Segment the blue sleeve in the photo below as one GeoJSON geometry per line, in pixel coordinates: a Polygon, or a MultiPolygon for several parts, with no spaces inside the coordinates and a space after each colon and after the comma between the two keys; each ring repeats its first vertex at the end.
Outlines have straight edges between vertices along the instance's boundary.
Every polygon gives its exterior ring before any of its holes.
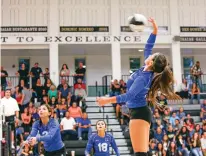
{"type": "Polygon", "coordinates": [[[116,154],[116,156],[120,156],[120,153],[117,146],[115,141],[113,137],[111,135],[111,145],[114,150],[116,154]]]}
{"type": "Polygon", "coordinates": [[[85,156],[89,155],[93,146],[93,140],[94,136],[92,134],[88,141],[85,151],[85,156]]]}
{"type": "Polygon", "coordinates": [[[117,100],[117,103],[121,103],[126,102],[130,99],[130,100],[132,99],[143,90],[145,86],[145,82],[143,78],[141,77],[137,77],[139,78],[136,78],[134,82],[127,92],[124,94],[123,94],[116,96],[117,100]]]}
{"type": "Polygon", "coordinates": [[[38,142],[43,141],[49,142],[53,140],[53,138],[58,130],[60,129],[60,127],[57,121],[53,121],[49,126],[48,130],[49,128],[49,130],[47,135],[41,136],[37,136],[37,140],[38,142]]]}
{"type": "Polygon", "coordinates": [[[35,124],[32,125],[32,129],[29,136],[27,138],[28,141],[31,137],[36,137],[38,132],[39,121],[37,121],[33,123],[35,124]]]}
{"type": "Polygon", "coordinates": [[[152,50],[154,46],[156,39],[156,35],[152,33],[151,34],[149,37],[145,46],[144,53],[144,59],[146,60],[149,56],[150,55],[152,54],[152,50]]]}

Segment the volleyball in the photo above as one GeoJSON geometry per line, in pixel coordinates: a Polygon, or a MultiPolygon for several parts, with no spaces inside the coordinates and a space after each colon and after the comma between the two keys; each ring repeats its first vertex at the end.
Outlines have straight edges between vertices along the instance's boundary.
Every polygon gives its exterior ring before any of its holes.
{"type": "Polygon", "coordinates": [[[131,31],[136,32],[140,32],[144,31],[144,29],[147,24],[147,19],[144,15],[140,14],[135,14],[132,16],[128,17],[128,20],[129,26],[131,30],[131,31]]]}

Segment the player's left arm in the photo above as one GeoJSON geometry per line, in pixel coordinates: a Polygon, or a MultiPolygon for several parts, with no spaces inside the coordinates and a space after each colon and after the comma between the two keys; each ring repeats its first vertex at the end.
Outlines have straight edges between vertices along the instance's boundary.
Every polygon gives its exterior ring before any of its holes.
{"type": "Polygon", "coordinates": [[[115,152],[117,156],[120,156],[120,153],[115,141],[112,135],[111,138],[111,145],[115,152]]]}

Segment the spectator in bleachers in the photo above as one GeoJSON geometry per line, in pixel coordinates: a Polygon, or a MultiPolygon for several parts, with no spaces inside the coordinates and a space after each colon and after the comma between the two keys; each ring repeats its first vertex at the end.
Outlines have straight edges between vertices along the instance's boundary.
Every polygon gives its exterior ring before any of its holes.
{"type": "Polygon", "coordinates": [[[188,99],[189,95],[189,90],[186,79],[183,79],[181,84],[177,87],[176,94],[178,94],[181,98],[186,99],[188,99]]]}
{"type": "Polygon", "coordinates": [[[29,113],[28,108],[24,108],[24,113],[21,114],[21,118],[23,123],[22,126],[24,129],[24,133],[25,135],[29,135],[31,128],[30,130],[31,126],[31,123],[30,125],[31,121],[31,115],[29,113]]]}
{"type": "Polygon", "coordinates": [[[28,144],[26,144],[21,155],[19,156],[34,156],[33,153],[32,148],[33,147],[28,144]]]}
{"type": "Polygon", "coordinates": [[[44,86],[44,90],[45,88],[47,95],[48,93],[48,92],[53,84],[50,78],[48,78],[45,85],[44,86]]]}
{"type": "Polygon", "coordinates": [[[193,155],[198,156],[203,156],[201,149],[201,142],[199,138],[199,134],[196,132],[195,132],[192,137],[191,140],[191,144],[192,150],[191,151],[193,155]]]}
{"type": "Polygon", "coordinates": [[[1,82],[2,90],[6,90],[5,89],[7,85],[6,77],[8,77],[8,74],[6,70],[5,71],[2,65],[1,67],[1,82]]]}
{"type": "Polygon", "coordinates": [[[164,94],[160,92],[158,96],[157,97],[158,106],[157,104],[156,107],[159,111],[159,112],[161,115],[164,114],[164,111],[167,107],[166,108],[167,104],[167,99],[165,94],[164,96],[164,94]]]}
{"type": "Polygon", "coordinates": [[[51,85],[50,88],[50,90],[48,92],[48,102],[50,102],[51,98],[54,97],[57,99],[58,95],[58,93],[56,89],[55,85],[51,85]]]}
{"type": "Polygon", "coordinates": [[[189,120],[190,120],[191,124],[194,124],[194,120],[189,113],[188,113],[185,119],[184,118],[184,123],[188,122],[186,121],[189,120]]]}
{"type": "Polygon", "coordinates": [[[184,111],[183,107],[180,107],[179,111],[177,111],[177,116],[179,117],[181,125],[183,125],[185,117],[186,117],[186,113],[184,111]]]}
{"type": "Polygon", "coordinates": [[[123,121],[121,123],[128,126],[129,124],[130,118],[130,114],[129,109],[125,103],[123,106],[122,104],[121,111],[122,115],[122,119],[123,121]]]}
{"type": "Polygon", "coordinates": [[[78,104],[75,102],[73,102],[71,107],[68,109],[70,116],[74,118],[76,121],[77,122],[79,122],[80,118],[81,120],[82,115],[82,111],[80,107],[76,105],[78,104]]]}
{"type": "Polygon", "coordinates": [[[64,79],[66,80],[66,76],[67,78],[70,74],[70,71],[67,65],[68,64],[63,64],[61,69],[60,74],[61,77],[65,77],[64,79]]]}
{"type": "Polygon", "coordinates": [[[164,111],[163,118],[163,123],[165,127],[168,123],[169,125],[170,114],[169,113],[169,109],[165,109],[164,111]]]}
{"type": "Polygon", "coordinates": [[[38,78],[39,79],[40,78],[40,74],[44,75],[43,74],[42,70],[38,65],[40,64],[36,62],[34,65],[35,66],[31,68],[30,74],[32,77],[32,88],[34,88],[36,84],[38,78]]]}
{"type": "Polygon", "coordinates": [[[77,90],[76,88],[74,94],[76,98],[76,100],[79,104],[79,101],[82,101],[84,104],[87,96],[85,89],[81,88],[81,86],[79,83],[77,90]]]}
{"type": "Polygon", "coordinates": [[[162,127],[157,127],[156,132],[154,134],[154,139],[158,140],[157,141],[157,142],[161,142],[163,138],[164,134],[164,133],[161,128],[162,127]]]}
{"type": "Polygon", "coordinates": [[[75,73],[77,74],[74,74],[75,78],[75,82],[77,82],[78,79],[82,79],[82,81],[84,81],[86,70],[87,69],[83,67],[83,62],[79,62],[79,66],[76,70],[75,73]]]}
{"type": "Polygon", "coordinates": [[[206,156],[206,131],[203,131],[203,135],[202,133],[203,137],[200,139],[201,143],[201,147],[203,155],[206,156]]]}
{"type": "Polygon", "coordinates": [[[17,76],[19,76],[19,83],[20,85],[20,81],[23,80],[24,80],[25,84],[28,84],[29,80],[29,71],[30,70],[26,69],[26,67],[24,63],[22,63],[20,68],[16,73],[17,76]]]}
{"type": "Polygon", "coordinates": [[[42,99],[41,104],[49,104],[48,97],[47,95],[44,95],[42,99]]]}
{"type": "Polygon", "coordinates": [[[160,141],[157,145],[157,156],[166,156],[166,152],[164,150],[163,145],[160,141]]]}
{"type": "Polygon", "coordinates": [[[200,104],[200,90],[198,86],[194,83],[193,83],[191,95],[191,98],[190,103],[193,104],[194,96],[196,96],[198,101],[198,104],[200,104]]]}
{"type": "Polygon", "coordinates": [[[81,88],[85,90],[86,90],[86,86],[83,82],[82,79],[78,78],[80,79],[77,79],[77,81],[74,85],[74,90],[78,88],[79,85],[81,85],[81,88]]]}
{"type": "Polygon", "coordinates": [[[2,99],[4,97],[5,93],[6,92],[2,89],[2,85],[0,85],[1,97],[2,99]]]}
{"type": "Polygon", "coordinates": [[[23,113],[24,112],[24,108],[28,107],[30,101],[32,97],[32,92],[29,88],[28,85],[26,85],[23,87],[22,94],[22,99],[20,103],[21,104],[20,109],[20,113],[23,113]]]}
{"type": "Polygon", "coordinates": [[[58,103],[56,98],[54,97],[52,97],[50,102],[49,103],[50,106],[55,108],[58,103]]]}
{"type": "MultiPolygon", "coordinates": [[[[65,117],[66,111],[67,113],[68,104],[66,103],[66,99],[65,98],[61,98],[61,100],[57,107],[57,115],[60,120],[65,117]]],[[[72,117],[71,114],[70,116],[72,117]]]]}
{"type": "Polygon", "coordinates": [[[110,97],[119,95],[120,93],[120,86],[117,79],[115,79],[115,80],[111,82],[110,86],[111,92],[110,93],[110,97]]]}
{"type": "Polygon", "coordinates": [[[48,96],[48,94],[44,88],[43,87],[42,93],[42,97],[47,96],[48,96]]]}
{"type": "Polygon", "coordinates": [[[60,83],[57,88],[58,92],[62,87],[63,89],[64,84],[66,84],[66,80],[65,79],[61,79],[61,83],[60,83]]]}
{"type": "Polygon", "coordinates": [[[120,87],[120,91],[124,93],[126,92],[126,84],[122,79],[119,81],[120,87]]]}
{"type": "Polygon", "coordinates": [[[175,119],[175,124],[173,128],[174,128],[175,133],[176,133],[180,130],[182,126],[181,127],[180,120],[179,119],[175,119]]]}
{"type": "Polygon", "coordinates": [[[148,151],[149,156],[156,156],[157,155],[156,144],[156,140],[155,139],[151,139],[149,145],[149,153],[148,151]]]}
{"type": "Polygon", "coordinates": [[[205,101],[204,99],[203,104],[201,104],[201,109],[200,116],[201,120],[205,120],[206,118],[206,99],[205,101]]]}
{"type": "Polygon", "coordinates": [[[178,119],[179,121],[179,117],[177,116],[175,110],[173,113],[172,111],[172,116],[170,117],[169,122],[174,128],[175,125],[175,120],[178,119]]]}
{"type": "Polygon", "coordinates": [[[201,66],[200,68],[200,63],[198,60],[195,65],[191,68],[191,71],[193,83],[195,83],[198,87],[198,89],[199,87],[201,92],[202,90],[202,86],[201,75],[203,74],[202,71],[201,66]]]}
{"type": "Polygon", "coordinates": [[[42,99],[42,95],[43,85],[41,83],[40,77],[38,80],[37,78],[37,84],[36,82],[35,88],[33,88],[35,91],[36,92],[38,101],[41,101],[42,99]]]}
{"type": "Polygon", "coordinates": [[[7,81],[6,91],[7,89],[12,91],[10,92],[13,94],[15,90],[15,88],[12,83],[11,81],[7,81]]]}
{"type": "Polygon", "coordinates": [[[193,133],[192,133],[194,129],[194,125],[195,124],[191,123],[191,120],[187,120],[185,125],[187,128],[187,129],[189,132],[190,137],[191,137],[193,133]]]}
{"type": "Polygon", "coordinates": [[[196,124],[194,129],[192,133],[192,135],[196,132],[197,132],[201,139],[202,131],[202,130],[199,124],[196,124]]]}
{"type": "Polygon", "coordinates": [[[70,88],[69,90],[68,84],[65,83],[61,89],[59,91],[59,97],[58,95],[59,99],[58,97],[59,101],[58,99],[59,102],[61,98],[64,98],[68,100],[68,102],[69,104],[71,99],[71,95],[70,88]]]}
{"type": "Polygon", "coordinates": [[[175,131],[174,133],[173,128],[171,124],[169,126],[168,124],[167,133],[169,141],[175,141],[175,131]]]}
{"type": "Polygon", "coordinates": [[[76,123],[73,117],[71,117],[69,112],[66,112],[66,117],[64,117],[61,121],[60,125],[61,131],[62,140],[64,140],[66,135],[68,135],[73,138],[76,138],[77,137],[77,133],[75,129],[76,127],[76,123]]]}
{"type": "Polygon", "coordinates": [[[179,155],[188,156],[189,156],[189,152],[187,148],[186,147],[186,143],[184,139],[183,141],[183,138],[181,134],[179,135],[177,135],[176,143],[179,155]]]}
{"type": "Polygon", "coordinates": [[[19,107],[20,107],[22,99],[22,92],[19,91],[19,86],[16,86],[15,89],[15,91],[13,95],[11,96],[16,99],[16,100],[19,105],[19,107]]]}
{"type": "Polygon", "coordinates": [[[37,108],[34,108],[32,115],[32,122],[36,122],[34,121],[39,120],[40,116],[39,118],[39,115],[37,111],[37,108]]]}
{"type": "Polygon", "coordinates": [[[44,87],[46,85],[47,79],[50,79],[50,75],[49,68],[45,68],[45,73],[43,73],[44,79],[44,87]]]}
{"type": "Polygon", "coordinates": [[[186,126],[182,126],[182,127],[177,135],[181,135],[183,140],[186,142],[186,146],[190,145],[189,144],[190,134],[189,136],[189,131],[188,131],[186,126]]]}
{"type": "Polygon", "coordinates": [[[83,113],[82,117],[79,121],[78,130],[78,136],[79,140],[82,140],[82,132],[87,132],[88,134],[88,138],[89,138],[92,132],[91,123],[91,122],[88,118],[88,117],[87,113],[83,113]]]}
{"type": "Polygon", "coordinates": [[[163,139],[162,141],[164,150],[167,151],[167,150],[169,146],[169,142],[167,134],[164,134],[163,139]]]}
{"type": "MultiPolygon", "coordinates": [[[[26,84],[25,84],[24,80],[20,80],[20,84],[18,85],[19,87],[19,91],[21,92],[26,84]]],[[[28,85],[27,84],[27,86],[28,86],[28,85]]]]}
{"type": "Polygon", "coordinates": [[[30,101],[28,106],[28,110],[30,114],[32,114],[34,110],[34,105],[32,101],[30,101]]]}
{"type": "Polygon", "coordinates": [[[174,141],[171,141],[168,148],[166,155],[169,156],[179,156],[179,153],[176,145],[174,141]]]}

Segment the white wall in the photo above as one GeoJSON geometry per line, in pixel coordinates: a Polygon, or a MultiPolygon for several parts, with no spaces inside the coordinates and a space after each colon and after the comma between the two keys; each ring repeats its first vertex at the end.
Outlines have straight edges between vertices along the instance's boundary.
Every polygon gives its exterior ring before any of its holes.
{"type": "Polygon", "coordinates": [[[2,56],[1,59],[1,64],[4,68],[8,72],[9,76],[15,76],[15,72],[19,71],[18,70],[18,62],[19,58],[30,58],[30,66],[33,67],[34,63],[37,62],[39,63],[39,67],[41,67],[44,73],[44,69],[49,67],[49,57],[47,56],[40,56],[42,57],[36,56],[32,56],[32,57],[28,55],[26,57],[26,55],[24,56],[2,56]],[[15,66],[15,68],[12,68],[13,63],[15,66]]]}
{"type": "MultiPolygon", "coordinates": [[[[47,26],[48,24],[48,16],[49,0],[2,0],[1,12],[2,12],[2,19],[1,25],[4,26],[47,26]]],[[[27,34],[34,35],[44,35],[48,33],[7,33],[5,34],[3,33],[4,36],[14,36],[29,35],[27,34]]]]}
{"type": "MultiPolygon", "coordinates": [[[[86,55],[61,55],[60,53],[59,62],[59,68],[61,68],[62,64],[66,63],[72,72],[74,72],[74,59],[78,57],[85,57],[86,59],[86,64],[87,70],[86,74],[87,78],[87,84],[90,85],[95,85],[96,80],[100,86],[102,83],[102,77],[105,75],[111,75],[112,73],[111,59],[111,55],[107,54],[86,55]]],[[[39,66],[44,70],[44,68],[49,67],[49,56],[37,56],[23,55],[25,56],[2,56],[1,59],[1,65],[6,69],[10,76],[13,76],[17,70],[18,66],[18,60],[20,57],[25,58],[23,57],[27,58],[30,57],[31,63],[30,63],[32,67],[35,62],[39,62],[39,66]],[[14,64],[17,66],[14,68],[12,68],[12,64],[14,64]]],[[[128,75],[129,73],[129,58],[132,57],[141,57],[141,61],[143,66],[143,53],[137,52],[137,50],[133,50],[129,49],[131,50],[123,50],[121,53],[121,65],[122,75],[128,75]]],[[[200,61],[203,72],[206,73],[206,55],[195,55],[194,57],[195,61],[200,61]]],[[[170,62],[171,64],[171,57],[167,54],[166,54],[170,62]]],[[[182,57],[187,56],[189,55],[182,55],[182,57]]]]}
{"type": "Polygon", "coordinates": [[[81,55],[77,56],[68,55],[66,56],[60,56],[59,68],[60,67],[61,69],[62,64],[66,63],[68,66],[71,72],[74,73],[75,71],[74,66],[74,62],[75,58],[81,57],[81,58],[85,57],[86,59],[86,73],[87,81],[88,85],[95,85],[95,82],[98,81],[98,84],[102,84],[102,77],[105,75],[111,75],[112,73],[111,60],[111,56],[109,55],[90,55],[84,56],[86,55],[79,56],[81,55]]]}

